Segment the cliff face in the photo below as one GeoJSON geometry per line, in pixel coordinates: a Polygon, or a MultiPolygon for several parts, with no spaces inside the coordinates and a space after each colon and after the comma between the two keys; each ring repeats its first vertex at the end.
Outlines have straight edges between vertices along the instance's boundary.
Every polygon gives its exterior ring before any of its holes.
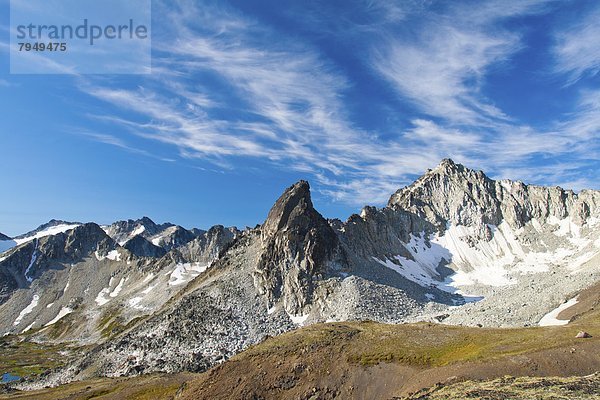
{"type": "Polygon", "coordinates": [[[262,250],[254,274],[255,282],[260,294],[265,295],[270,305],[282,300],[286,311],[292,315],[301,315],[305,307],[312,302],[314,287],[313,278],[322,278],[327,272],[329,264],[334,262],[340,251],[337,236],[326,220],[314,209],[310,196],[309,183],[301,181],[286,190],[271,209],[266,220],[261,229],[262,250]]]}
{"type": "Polygon", "coordinates": [[[591,216],[591,210],[597,210],[600,202],[600,193],[596,191],[583,191],[579,194],[557,187],[541,187],[508,180],[495,181],[486,176],[482,171],[473,171],[446,158],[434,169],[429,171],[410,186],[401,189],[391,196],[388,207],[410,211],[424,218],[442,230],[449,224],[477,227],[482,238],[490,239],[490,232],[485,225],[498,225],[504,220],[513,228],[521,228],[528,222],[535,218],[543,222],[552,217],[561,220],[568,217],[581,226],[591,216]]]}

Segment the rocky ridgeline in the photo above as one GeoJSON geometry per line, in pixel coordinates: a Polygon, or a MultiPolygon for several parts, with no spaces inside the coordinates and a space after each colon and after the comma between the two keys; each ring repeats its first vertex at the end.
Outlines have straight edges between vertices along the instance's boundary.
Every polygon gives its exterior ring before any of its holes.
{"type": "Polygon", "coordinates": [[[18,238],[24,242],[2,254],[0,258],[0,335],[9,333],[16,334],[27,332],[42,341],[71,341],[89,344],[103,341],[110,336],[107,326],[125,326],[134,319],[150,314],[158,309],[218,256],[220,251],[233,241],[238,232],[235,228],[214,227],[207,231],[196,230],[181,232],[183,228],[169,224],[157,225],[147,218],[135,221],[122,221],[105,228],[94,223],[80,224],[54,220],[18,238]],[[128,238],[121,246],[117,240],[128,238]],[[63,227],[65,232],[55,232],[63,227]]]}
{"type": "Polygon", "coordinates": [[[191,282],[184,291],[151,317],[117,338],[96,349],[78,365],[51,377],[53,383],[99,375],[114,376],[156,372],[201,371],[262,340],[269,335],[276,335],[306,323],[334,319],[375,319],[388,322],[399,322],[421,307],[411,296],[423,298],[423,289],[370,259],[368,268],[356,256],[347,254],[350,242],[342,243],[334,229],[313,207],[308,182],[301,181],[286,190],[271,209],[264,224],[260,228],[243,232],[212,264],[208,271],[191,282]]]}
{"type": "Polygon", "coordinates": [[[456,225],[477,226],[488,240],[491,233],[484,227],[488,224],[497,225],[504,221],[514,228],[521,228],[528,222],[535,218],[545,222],[551,216],[560,220],[570,217],[577,225],[583,225],[590,216],[592,210],[597,210],[600,203],[600,191],[584,190],[577,194],[570,190],[565,190],[559,187],[541,187],[508,180],[496,181],[489,178],[481,171],[471,170],[446,158],[437,168],[430,170],[413,184],[397,191],[389,200],[388,207],[412,212],[422,217],[443,230],[448,222],[456,225]]]}
{"type": "Polygon", "coordinates": [[[136,235],[127,241],[123,246],[126,249],[133,254],[139,257],[146,257],[159,258],[165,255],[166,251],[164,248],[157,246],[152,243],[147,239],[140,235],[136,235]]]}
{"type": "Polygon", "coordinates": [[[238,237],[243,233],[234,227],[227,228],[221,225],[212,226],[208,231],[203,231],[193,240],[189,242],[184,246],[177,247],[175,252],[181,260],[188,260],[191,262],[200,262],[209,263],[217,258],[221,252],[225,249],[238,237]]]}
{"type": "Polygon", "coordinates": [[[19,289],[29,288],[33,282],[42,276],[47,269],[64,264],[71,264],[81,262],[96,251],[105,252],[115,248],[115,243],[98,225],[92,223],[79,226],[65,233],[61,233],[32,240],[8,252],[1,263],[0,273],[4,276],[0,280],[1,290],[4,295],[0,299],[0,304],[8,300],[13,292],[19,289]]]}

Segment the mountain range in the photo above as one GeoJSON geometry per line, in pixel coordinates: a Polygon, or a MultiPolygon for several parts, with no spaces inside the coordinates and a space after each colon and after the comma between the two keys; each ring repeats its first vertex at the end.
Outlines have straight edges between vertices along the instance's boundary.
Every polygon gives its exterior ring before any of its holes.
{"type": "Polygon", "coordinates": [[[508,180],[495,180],[446,158],[412,184],[393,193],[384,208],[368,206],[345,221],[324,218],[313,206],[308,182],[300,181],[286,189],[270,210],[263,224],[244,230],[215,226],[206,231],[156,223],[147,218],[117,222],[109,226],[53,220],[33,231],[12,239],[0,234],[0,336],[18,336],[35,343],[72,346],[87,349],[69,365],[16,385],[30,390],[88,378],[129,376],[153,373],[202,372],[271,337],[312,324],[367,320],[394,324],[422,322],[489,328],[509,328],[569,324],[568,310],[582,301],[580,294],[600,281],[600,191],[586,190],[577,193],[557,187],[541,187],[508,180]]]}

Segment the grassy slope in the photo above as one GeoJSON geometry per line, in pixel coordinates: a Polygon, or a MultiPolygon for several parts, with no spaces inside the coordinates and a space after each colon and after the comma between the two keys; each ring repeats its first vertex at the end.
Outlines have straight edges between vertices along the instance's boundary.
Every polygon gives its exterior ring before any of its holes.
{"type": "Polygon", "coordinates": [[[174,399],[182,387],[195,375],[183,373],[171,375],[149,375],[131,378],[99,379],[73,383],[56,388],[30,392],[17,392],[9,394],[0,395],[0,399],[45,400],[65,399],[74,400],[87,400],[91,399],[106,400],[126,399],[131,400],[145,400],[174,399]]]}
{"type": "Polygon", "coordinates": [[[487,329],[428,324],[387,325],[370,322],[358,322],[319,324],[271,338],[234,357],[229,361],[197,379],[184,394],[185,399],[263,398],[272,399],[285,397],[305,399],[350,398],[389,398],[405,395],[450,379],[487,379],[510,375],[520,376],[585,375],[600,370],[600,313],[593,311],[581,316],[568,326],[507,329],[487,329]],[[579,330],[584,330],[595,336],[590,339],[574,339],[579,330]]]}
{"type": "Polygon", "coordinates": [[[77,350],[68,348],[66,345],[43,345],[27,341],[22,341],[16,337],[12,336],[10,337],[0,338],[0,374],[7,373],[23,377],[37,375],[49,370],[65,365],[76,354],[77,350]]]}
{"type": "Polygon", "coordinates": [[[532,378],[526,377],[518,378],[506,377],[488,381],[468,381],[445,385],[439,385],[431,389],[426,389],[411,396],[406,400],[454,400],[475,399],[498,400],[514,399],[559,400],[600,400],[600,373],[584,377],[556,378],[532,378]]]}

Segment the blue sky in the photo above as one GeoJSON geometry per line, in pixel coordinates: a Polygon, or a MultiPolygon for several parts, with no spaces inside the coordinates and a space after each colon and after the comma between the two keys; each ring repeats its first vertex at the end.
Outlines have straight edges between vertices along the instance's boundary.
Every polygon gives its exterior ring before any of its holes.
{"type": "Polygon", "coordinates": [[[520,179],[527,183],[561,186],[577,190],[600,187],[597,171],[600,165],[600,4],[596,1],[493,0],[489,1],[382,0],[330,1],[152,1],[152,75],[10,75],[9,70],[9,1],[0,0],[0,168],[3,178],[0,200],[0,232],[15,236],[53,218],[104,223],[146,215],[158,222],[170,221],[188,227],[207,227],[218,223],[243,227],[260,223],[281,191],[300,178],[310,180],[317,209],[327,217],[345,218],[365,204],[383,205],[395,190],[407,184],[447,156],[494,177],[520,179]]]}

